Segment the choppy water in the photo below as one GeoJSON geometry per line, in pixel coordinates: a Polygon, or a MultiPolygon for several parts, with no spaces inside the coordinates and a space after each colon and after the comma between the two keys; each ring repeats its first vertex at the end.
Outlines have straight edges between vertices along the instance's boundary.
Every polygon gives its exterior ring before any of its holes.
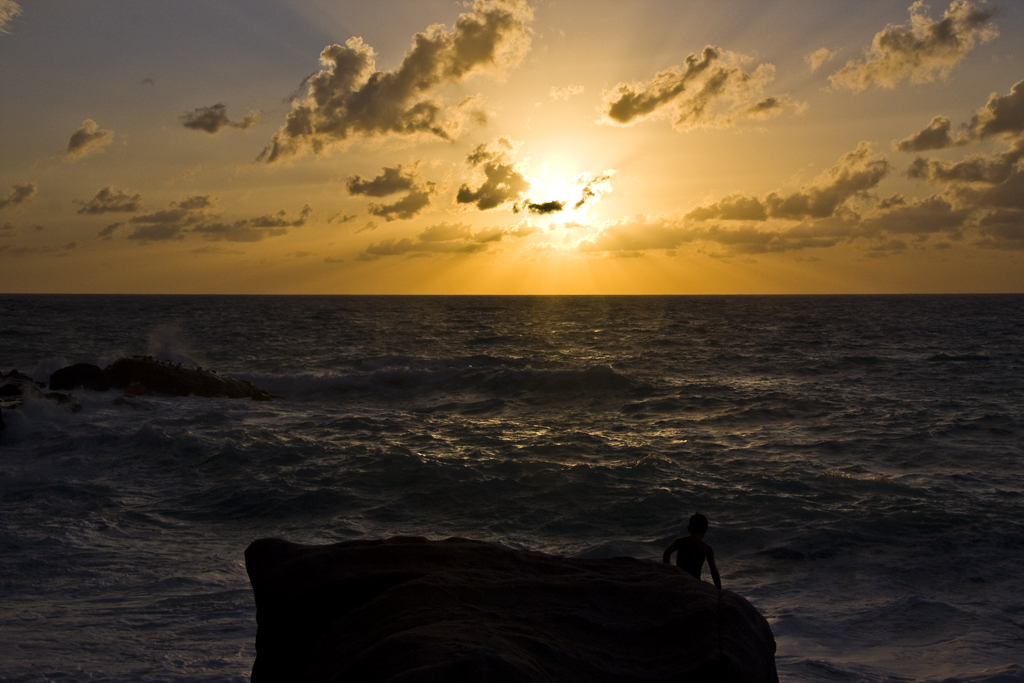
{"type": "Polygon", "coordinates": [[[304,297],[0,296],[0,368],[45,376],[62,365],[143,353],[192,362],[240,377],[283,397],[275,401],[145,397],[115,406],[116,392],[77,391],[80,413],[37,400],[3,414],[8,427],[0,443],[0,681],[246,681],[254,655],[254,608],[241,556],[250,540],[268,535],[315,543],[396,535],[464,536],[566,555],[657,557],[695,509],[707,513],[724,585],[748,598],[769,618],[777,640],[779,673],[785,681],[1024,681],[1024,296],[798,297],[304,297]]]}

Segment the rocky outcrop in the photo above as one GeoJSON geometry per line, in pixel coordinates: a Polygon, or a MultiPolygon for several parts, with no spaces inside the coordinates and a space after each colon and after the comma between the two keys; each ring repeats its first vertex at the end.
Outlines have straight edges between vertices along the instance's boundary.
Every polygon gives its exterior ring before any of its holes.
{"type": "Polygon", "coordinates": [[[105,368],[103,374],[111,388],[122,389],[129,393],[138,394],[155,393],[177,396],[195,395],[205,397],[250,398],[257,400],[270,400],[272,396],[246,381],[233,379],[205,369],[156,360],[150,357],[121,358],[105,368]]]}
{"type": "Polygon", "coordinates": [[[58,370],[49,376],[49,390],[73,390],[81,388],[104,392],[110,388],[110,383],[103,371],[98,366],[86,363],[78,363],[58,370]]]}
{"type": "Polygon", "coordinates": [[[40,389],[45,388],[45,384],[35,382],[28,376],[21,373],[15,369],[5,375],[0,372],[0,410],[21,407],[26,396],[30,396],[35,399],[46,400],[65,406],[73,412],[79,412],[82,408],[81,403],[71,395],[51,391],[45,393],[40,389]]]}
{"type": "Polygon", "coordinates": [[[255,400],[270,400],[273,396],[246,381],[223,376],[213,371],[157,360],[151,357],[132,357],[118,360],[101,370],[98,366],[82,363],[66,367],[51,374],[49,381],[51,390],[84,388],[99,391],[117,388],[134,395],[159,394],[174,396],[190,396],[240,398],[251,398],[255,400]]]}
{"type": "Polygon", "coordinates": [[[576,559],[508,549],[467,539],[430,540],[400,536],[389,540],[347,542],[326,546],[304,546],[273,538],[253,542],[244,554],[257,608],[256,658],[252,673],[252,683],[287,681],[703,681],[778,681],[774,661],[775,644],[768,623],[744,598],[691,577],[674,566],[630,558],[576,559]]]}

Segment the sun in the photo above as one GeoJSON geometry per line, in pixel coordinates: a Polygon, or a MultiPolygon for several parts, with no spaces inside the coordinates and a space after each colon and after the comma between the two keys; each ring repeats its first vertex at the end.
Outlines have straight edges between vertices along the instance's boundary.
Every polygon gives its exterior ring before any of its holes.
{"type": "Polygon", "coordinates": [[[526,177],[530,183],[530,189],[525,200],[520,204],[520,209],[531,214],[548,217],[553,221],[562,222],[579,221],[587,217],[603,195],[611,190],[610,182],[615,171],[604,171],[600,173],[581,172],[565,163],[556,161],[551,162],[543,161],[538,175],[526,177]]]}

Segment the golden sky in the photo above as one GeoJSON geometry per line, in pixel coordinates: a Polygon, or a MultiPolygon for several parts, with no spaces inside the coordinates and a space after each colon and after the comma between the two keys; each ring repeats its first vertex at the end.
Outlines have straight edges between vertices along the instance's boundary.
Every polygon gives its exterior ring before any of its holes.
{"type": "Polygon", "coordinates": [[[0,0],[0,292],[203,293],[606,294],[1024,292],[1024,3],[971,0],[937,3],[850,0],[602,1],[598,0],[358,1],[164,0],[158,3],[0,0]]]}

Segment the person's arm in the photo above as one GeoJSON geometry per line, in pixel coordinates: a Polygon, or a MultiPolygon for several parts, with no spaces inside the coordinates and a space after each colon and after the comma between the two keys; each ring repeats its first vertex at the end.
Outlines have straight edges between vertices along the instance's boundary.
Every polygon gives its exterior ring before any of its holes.
{"type": "Polygon", "coordinates": [[[713,550],[709,546],[707,557],[708,564],[714,584],[720,590],[722,589],[721,580],[714,558],[713,550]]]}
{"type": "Polygon", "coordinates": [[[677,550],[679,546],[679,538],[673,541],[663,553],[663,562],[667,564],[671,564],[671,554],[677,550]]]}

